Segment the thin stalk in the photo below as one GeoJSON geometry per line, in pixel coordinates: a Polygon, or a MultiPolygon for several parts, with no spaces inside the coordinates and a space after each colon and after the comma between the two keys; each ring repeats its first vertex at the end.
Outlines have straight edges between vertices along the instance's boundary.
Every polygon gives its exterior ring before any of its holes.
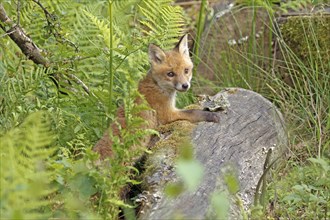
{"type": "Polygon", "coordinates": [[[111,0],[109,0],[109,11],[110,29],[110,51],[109,70],[109,89],[108,87],[109,95],[108,112],[109,114],[112,108],[113,90],[114,73],[113,70],[113,9],[112,11],[113,1],[111,0]]]}
{"type": "MultiPolygon", "coordinates": [[[[267,10],[268,15],[269,17],[269,21],[271,25],[270,26],[268,30],[269,30],[268,35],[268,53],[267,55],[271,57],[273,49],[273,43],[272,45],[273,39],[273,30],[275,30],[275,28],[273,22],[275,17],[274,14],[273,10],[267,10]]],[[[269,68],[272,68],[272,62],[268,62],[269,64],[269,68]]],[[[267,4],[268,2],[268,7],[271,7],[271,5],[268,1],[267,4]]]]}
{"type": "MultiPolygon", "coordinates": [[[[252,14],[253,12],[252,21],[252,27],[250,37],[251,35],[248,48],[248,56],[250,60],[252,60],[253,63],[257,63],[256,61],[255,55],[257,54],[256,49],[256,38],[255,40],[256,32],[256,26],[257,8],[258,6],[256,5],[254,0],[252,2],[252,14]]],[[[253,69],[249,68],[248,69],[248,74],[246,74],[246,78],[249,82],[251,78],[249,77],[253,75],[253,69]]],[[[255,84],[254,86],[256,86],[255,84]]]]}
{"type": "MultiPolygon", "coordinates": [[[[197,27],[197,34],[196,39],[194,45],[193,51],[194,55],[194,65],[197,66],[199,62],[199,58],[198,60],[199,54],[199,50],[201,38],[203,31],[204,27],[205,15],[204,10],[205,12],[206,1],[208,0],[203,0],[201,1],[201,5],[200,7],[198,20],[197,27]]],[[[196,67],[195,70],[196,72],[196,67]]]]}

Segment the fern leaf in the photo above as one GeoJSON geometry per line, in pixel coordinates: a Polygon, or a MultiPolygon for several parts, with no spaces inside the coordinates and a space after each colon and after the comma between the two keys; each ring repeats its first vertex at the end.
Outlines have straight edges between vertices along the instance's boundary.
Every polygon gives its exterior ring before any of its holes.
{"type": "Polygon", "coordinates": [[[154,0],[144,0],[140,7],[140,11],[143,16],[140,20],[140,22],[144,27],[143,32],[148,36],[152,38],[157,44],[166,49],[168,49],[173,46],[174,39],[176,39],[183,34],[183,24],[184,26],[183,12],[180,7],[172,6],[167,3],[171,2],[167,0],[152,1],[154,0]]]}
{"type": "Polygon", "coordinates": [[[10,131],[0,138],[1,174],[1,181],[0,196],[1,200],[0,213],[0,219],[44,219],[50,216],[50,213],[44,212],[42,208],[51,204],[46,197],[55,191],[49,186],[52,180],[52,172],[47,166],[47,162],[55,150],[51,145],[54,137],[50,130],[50,125],[44,112],[37,112],[32,114],[18,127],[10,131]]]}

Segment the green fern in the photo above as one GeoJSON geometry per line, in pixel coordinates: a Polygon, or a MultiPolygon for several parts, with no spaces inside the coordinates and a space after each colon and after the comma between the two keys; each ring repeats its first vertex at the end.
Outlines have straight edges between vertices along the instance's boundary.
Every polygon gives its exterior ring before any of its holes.
{"type": "Polygon", "coordinates": [[[141,30],[148,36],[156,43],[162,47],[166,49],[173,47],[173,44],[177,42],[177,38],[183,34],[183,27],[184,23],[183,14],[182,8],[169,5],[170,2],[173,2],[170,0],[160,0],[156,1],[150,0],[144,0],[140,6],[142,16],[139,22],[145,27],[141,30]]]}
{"type": "Polygon", "coordinates": [[[35,66],[29,61],[22,60],[15,67],[15,72],[11,72],[9,67],[10,63],[3,63],[5,70],[0,79],[0,84],[2,85],[0,88],[0,99],[3,99],[0,109],[0,131],[8,129],[21,123],[24,118],[30,113],[46,107],[41,105],[40,101],[43,97],[45,93],[52,94],[50,93],[56,94],[51,90],[51,86],[47,83],[48,79],[47,75],[51,69],[47,70],[42,67],[35,66]]]}
{"type": "MultiPolygon", "coordinates": [[[[46,210],[54,209],[60,218],[78,218],[82,216],[99,216],[112,219],[118,217],[119,207],[128,207],[119,197],[118,193],[131,179],[132,167],[121,165],[143,154],[144,147],[136,148],[144,136],[152,131],[140,129],[144,121],[136,115],[147,106],[135,104],[134,100],[138,96],[137,87],[138,82],[147,72],[149,68],[147,50],[149,43],[156,43],[167,49],[173,46],[183,31],[182,8],[170,6],[171,0],[114,0],[110,1],[88,0],[45,0],[41,2],[55,20],[47,21],[44,11],[33,1],[21,1],[20,24],[53,65],[46,70],[36,66],[28,60],[8,37],[0,38],[0,54],[6,54],[6,57],[0,55],[0,76],[0,94],[0,102],[5,104],[0,106],[0,130],[5,131],[22,123],[23,119],[32,112],[44,109],[52,113],[47,120],[57,134],[58,154],[57,162],[50,158],[56,179],[52,184],[56,189],[52,190],[46,181],[42,180],[40,188],[49,187],[49,192],[57,191],[49,196],[48,191],[43,191],[42,198],[38,197],[42,204],[31,203],[31,210],[24,206],[13,215],[13,208],[7,198],[9,192],[15,196],[19,195],[15,188],[1,189],[1,205],[2,217],[12,218],[19,215],[25,218],[50,218],[46,210]],[[96,160],[96,155],[91,152],[91,148],[104,132],[110,121],[114,120],[117,105],[124,105],[126,110],[127,127],[121,130],[122,141],[117,137],[113,137],[116,158],[110,161],[111,169],[101,169],[89,166],[96,160]],[[96,96],[88,96],[82,93],[82,89],[73,83],[60,84],[66,86],[68,95],[64,96],[56,93],[55,87],[47,77],[55,74],[69,80],[70,73],[81,79],[96,96]],[[113,88],[110,88],[109,73],[113,74],[113,88]],[[54,201],[61,206],[52,206],[45,197],[49,197],[49,201],[54,201]],[[93,202],[87,199],[94,194],[97,189],[97,194],[93,202]],[[113,36],[109,30],[109,26],[113,27],[113,36]],[[111,91],[113,99],[109,98],[111,91]]],[[[39,113],[34,113],[22,125],[2,137],[7,140],[1,147],[1,155],[24,155],[24,159],[12,162],[19,170],[34,170],[31,144],[24,148],[6,147],[10,152],[2,151],[9,140],[8,135],[14,136],[19,133],[21,139],[16,143],[35,144],[39,153],[40,145],[32,141],[37,138],[38,132],[48,133],[28,126],[35,120],[36,127],[44,125],[45,121],[35,119],[39,113]],[[31,136],[31,129],[36,133],[31,136]],[[19,167],[21,163],[25,168],[19,167]]],[[[15,19],[17,15],[16,5],[7,0],[3,4],[11,17],[15,19]]],[[[30,173],[25,171],[28,179],[23,175],[17,181],[29,187],[35,177],[30,173]]],[[[1,184],[2,188],[10,179],[3,178],[1,184]]],[[[10,164],[6,162],[0,170],[7,169],[10,164]]],[[[42,134],[40,143],[44,145],[42,134]]],[[[30,193],[23,190],[26,196],[30,193]]],[[[24,202],[26,197],[21,197],[24,202]]]]}
{"type": "Polygon", "coordinates": [[[47,168],[55,149],[52,144],[54,137],[50,130],[50,126],[46,114],[42,112],[36,112],[27,117],[25,121],[18,127],[10,131],[1,137],[0,143],[1,163],[1,192],[0,219],[44,219],[51,216],[49,210],[44,208],[50,206],[50,202],[46,198],[54,191],[50,185],[52,178],[52,171],[47,168]]]}

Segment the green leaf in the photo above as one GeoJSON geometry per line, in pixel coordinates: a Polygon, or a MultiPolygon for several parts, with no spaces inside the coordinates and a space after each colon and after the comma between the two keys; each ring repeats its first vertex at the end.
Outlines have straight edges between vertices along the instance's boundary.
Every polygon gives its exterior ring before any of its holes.
{"type": "Polygon", "coordinates": [[[330,171],[330,167],[329,162],[328,162],[321,158],[309,158],[308,160],[312,162],[314,164],[318,164],[322,167],[325,172],[326,172],[330,171]]]}
{"type": "Polygon", "coordinates": [[[216,192],[211,195],[211,202],[212,210],[215,214],[218,220],[219,219],[227,219],[229,209],[230,205],[229,201],[228,196],[225,192],[216,192]]]}
{"type": "Polygon", "coordinates": [[[228,189],[230,193],[230,194],[234,195],[235,194],[239,191],[239,182],[234,172],[227,172],[229,173],[225,173],[224,178],[224,180],[228,187],[228,189]]]}
{"type": "Polygon", "coordinates": [[[302,201],[301,197],[296,195],[297,194],[290,194],[286,196],[283,198],[283,201],[291,201],[295,203],[302,201]]]}
{"type": "Polygon", "coordinates": [[[171,183],[167,185],[166,184],[165,190],[165,194],[171,197],[176,197],[181,193],[184,191],[184,187],[183,184],[177,183],[171,183]]]}
{"type": "Polygon", "coordinates": [[[69,183],[69,185],[72,190],[72,191],[76,191],[79,192],[79,196],[82,201],[88,200],[90,196],[94,195],[97,191],[95,187],[93,186],[97,183],[96,182],[93,178],[86,175],[84,175],[80,173],[78,173],[69,183]]]}
{"type": "Polygon", "coordinates": [[[134,206],[124,203],[122,200],[113,199],[109,199],[108,202],[124,208],[134,208],[134,206]]]}
{"type": "Polygon", "coordinates": [[[179,176],[183,178],[182,179],[184,183],[187,187],[189,191],[192,191],[196,189],[200,183],[200,182],[202,179],[204,170],[202,165],[196,160],[180,160],[177,162],[177,166],[176,171],[179,176]]]}

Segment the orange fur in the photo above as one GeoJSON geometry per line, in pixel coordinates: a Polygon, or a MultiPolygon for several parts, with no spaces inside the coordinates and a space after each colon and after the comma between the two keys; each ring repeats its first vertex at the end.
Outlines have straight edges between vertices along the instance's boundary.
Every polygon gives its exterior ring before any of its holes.
{"type": "MultiPolygon", "coordinates": [[[[142,111],[140,116],[148,122],[148,128],[154,128],[158,125],[165,124],[178,120],[187,120],[193,123],[203,121],[214,122],[218,122],[219,119],[216,113],[194,109],[192,110],[180,110],[175,107],[175,99],[177,91],[183,92],[189,90],[192,73],[193,64],[189,56],[187,35],[184,35],[174,49],[168,51],[164,51],[160,48],[154,45],[149,45],[149,59],[151,64],[151,68],[145,78],[139,82],[138,90],[144,97],[147,102],[154,111],[142,111]]],[[[101,140],[94,146],[94,150],[100,153],[102,159],[113,154],[111,148],[112,143],[109,137],[109,131],[106,131],[101,140]]],[[[118,109],[118,121],[122,127],[125,127],[125,121],[123,108],[118,109]]],[[[109,129],[111,129],[114,135],[120,135],[118,126],[116,124],[112,124],[109,129]]],[[[137,100],[137,104],[141,102],[141,100],[137,100]]]]}

